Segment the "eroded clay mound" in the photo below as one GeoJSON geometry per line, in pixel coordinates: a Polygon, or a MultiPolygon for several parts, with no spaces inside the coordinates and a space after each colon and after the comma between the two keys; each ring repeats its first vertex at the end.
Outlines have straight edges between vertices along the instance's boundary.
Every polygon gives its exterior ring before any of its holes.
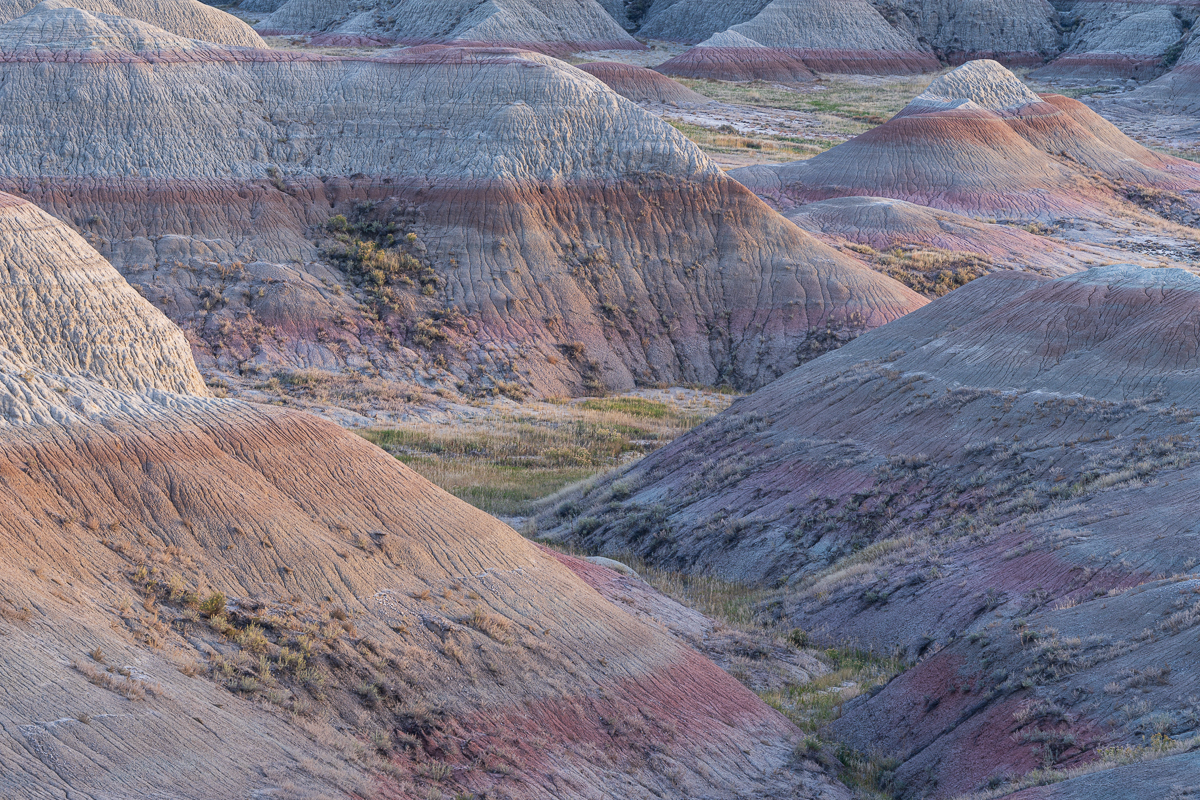
{"type": "Polygon", "coordinates": [[[1200,36],[1193,35],[1179,57],[1178,62],[1170,72],[1132,93],[1128,99],[1133,103],[1146,103],[1154,108],[1171,113],[1195,115],[1200,112],[1200,36]]]}
{"type": "Polygon", "coordinates": [[[1059,52],[1061,35],[1056,27],[1057,11],[1045,0],[1006,0],[1002,3],[991,0],[876,0],[875,4],[893,24],[902,29],[911,29],[912,33],[930,44],[941,59],[952,64],[961,64],[970,59],[985,58],[996,60],[1008,66],[1040,65],[1059,52]]]}
{"type": "Polygon", "coordinates": [[[937,80],[890,121],[812,159],[791,164],[748,167],[731,172],[743,185],[785,207],[792,202],[855,195],[880,195],[970,215],[1023,219],[1102,214],[1122,201],[1111,185],[1096,180],[1096,175],[1130,185],[1185,192],[1200,186],[1200,170],[1188,162],[1160,155],[1142,147],[1079,102],[1055,95],[1036,96],[997,62],[982,60],[970,62],[937,80]]]}
{"type": "Polygon", "coordinates": [[[386,454],[334,425],[305,415],[206,397],[178,330],[134,293],[83,241],[28,204],[0,195],[0,270],[5,276],[3,349],[0,355],[0,473],[8,490],[0,504],[0,562],[10,566],[0,593],[0,630],[5,638],[2,766],[8,791],[31,796],[48,791],[115,796],[231,797],[282,792],[351,796],[443,791],[523,797],[840,797],[846,794],[810,765],[792,767],[797,730],[726,674],[672,637],[600,597],[563,565],[500,523],[437,489],[386,454]]]}
{"type": "Polygon", "coordinates": [[[665,74],[698,79],[741,81],[762,80],[789,83],[798,83],[813,80],[816,76],[799,53],[790,50],[767,47],[737,32],[731,30],[716,34],[701,44],[659,65],[655,69],[665,74]]]}
{"type": "Polygon", "coordinates": [[[196,0],[72,0],[68,3],[61,0],[46,0],[40,4],[35,0],[0,0],[0,24],[24,15],[38,7],[56,9],[71,6],[96,14],[127,17],[144,22],[180,37],[239,47],[265,47],[263,40],[247,25],[235,17],[196,0]]]}
{"type": "Polygon", "coordinates": [[[0,314],[7,323],[0,329],[0,349],[10,372],[34,371],[70,379],[95,380],[120,390],[144,392],[159,390],[178,393],[205,394],[204,384],[191,360],[188,344],[178,329],[135,292],[109,263],[103,260],[81,237],[33,205],[7,195],[0,195],[0,257],[4,265],[0,299],[0,314]]]}
{"type": "Polygon", "coordinates": [[[870,197],[847,197],[800,205],[786,212],[787,218],[830,243],[855,243],[885,254],[896,249],[905,252],[926,249],[945,252],[948,258],[969,254],[980,257],[974,265],[980,272],[999,269],[1029,269],[1041,274],[1062,275],[1081,270],[1083,265],[1076,266],[1066,248],[1052,240],[1019,227],[987,223],[950,212],[888,198],[870,197]]]}
{"type": "Polygon", "coordinates": [[[319,33],[324,39],[333,36],[366,37],[403,44],[446,42],[511,46],[559,54],[576,51],[644,48],[595,0],[571,0],[564,2],[545,0],[409,0],[401,3],[379,0],[367,4],[321,0],[290,0],[256,25],[258,31],[269,34],[319,33]]]}
{"type": "Polygon", "coordinates": [[[75,25],[83,11],[44,9],[0,28],[0,42],[20,31],[20,46],[4,55],[6,116],[0,121],[0,170],[6,185],[83,228],[105,255],[189,332],[204,364],[234,373],[308,366],[454,383],[501,381],[527,391],[563,394],[649,382],[761,385],[827,346],[807,343],[815,329],[833,328],[843,340],[920,306],[922,298],[813,240],[730,179],[680,133],[584,73],[546,56],[510,50],[428,46],[398,51],[381,60],[337,59],[235,49],[143,51],[137,38],[113,39],[107,20],[92,16],[90,27],[75,25]],[[89,51],[86,66],[70,55],[102,38],[111,49],[89,51]],[[29,32],[43,30],[56,49],[34,47],[29,32]],[[138,81],[125,80],[128,61],[146,61],[138,81]],[[104,96],[111,113],[95,115],[95,96],[104,96]],[[64,99],[52,86],[74,87],[64,99]]]}
{"type": "Polygon", "coordinates": [[[879,74],[902,74],[936,69],[938,65],[933,55],[909,35],[892,27],[871,4],[863,0],[774,0],[752,18],[710,38],[696,48],[659,66],[664,73],[742,80],[747,79],[773,80],[781,70],[787,70],[787,58],[797,59],[813,71],[879,74]],[[701,62],[711,74],[702,75],[696,70],[701,62]],[[723,74],[718,67],[721,63],[727,65],[723,74]],[[775,56],[771,51],[783,51],[775,56]]]}
{"type": "Polygon", "coordinates": [[[651,4],[637,32],[641,37],[692,44],[699,43],[738,24],[752,19],[768,5],[771,0],[731,0],[717,3],[710,0],[676,0],[672,2],[657,0],[651,4]]]}
{"type": "Polygon", "coordinates": [[[1163,576],[1194,574],[1194,501],[1200,489],[1200,452],[1191,434],[1199,406],[1196,320],[1200,312],[1200,278],[1181,270],[1110,266],[1055,279],[1023,273],[992,273],[789,374],[629,469],[546,513],[538,523],[597,553],[635,551],[656,564],[786,588],[783,612],[821,641],[847,641],[921,662],[878,695],[848,705],[833,732],[863,751],[898,756],[897,780],[916,792],[950,797],[1045,764],[1072,765],[1091,759],[1106,744],[1139,744],[1155,710],[1162,731],[1189,731],[1189,696],[1200,680],[1192,669],[1146,673],[1150,665],[1186,664],[1200,616],[1194,581],[1147,583],[1163,576]],[[1138,690],[1152,695],[1137,713],[1116,713],[1138,690]]]}
{"type": "Polygon", "coordinates": [[[1040,79],[1068,79],[1082,82],[1118,79],[1144,81],[1158,76],[1167,69],[1167,54],[1178,45],[1185,30],[1184,16],[1169,4],[1135,3],[1076,2],[1072,8],[1073,22],[1069,46],[1064,54],[1045,67],[1031,74],[1040,79]]]}
{"type": "Polygon", "coordinates": [[[711,102],[708,98],[650,69],[614,62],[592,62],[579,65],[579,69],[597,78],[623,97],[637,103],[645,102],[675,105],[705,105],[711,102]]]}

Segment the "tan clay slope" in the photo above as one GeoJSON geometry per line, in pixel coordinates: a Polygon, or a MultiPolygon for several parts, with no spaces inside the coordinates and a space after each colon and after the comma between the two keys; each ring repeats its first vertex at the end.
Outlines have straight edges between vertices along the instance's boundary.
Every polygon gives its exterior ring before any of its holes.
{"type": "Polygon", "coordinates": [[[549,52],[644,48],[610,16],[596,0],[410,0],[398,4],[391,0],[376,0],[367,4],[322,0],[289,0],[255,26],[258,30],[269,34],[321,33],[322,39],[337,37],[339,42],[352,43],[355,36],[370,42],[388,41],[406,44],[445,42],[514,46],[549,52]]]}
{"type": "Polygon", "coordinates": [[[1045,236],[1036,235],[1019,227],[991,224],[950,212],[893,199],[876,197],[845,197],[801,205],[788,211],[786,217],[831,244],[853,243],[866,246],[880,253],[893,251],[918,252],[928,248],[950,254],[973,255],[979,258],[979,268],[988,272],[997,269],[1024,269],[1052,276],[1063,275],[1082,270],[1084,266],[1067,247],[1045,236]]]}
{"type": "Polygon", "coordinates": [[[0,0],[0,24],[24,15],[40,5],[52,8],[71,6],[96,14],[123,16],[142,21],[181,37],[227,45],[247,47],[265,47],[263,40],[247,25],[235,17],[196,0],[72,0],[68,3],[60,0],[45,0],[44,4],[33,0],[0,0]]]}
{"type": "MultiPolygon", "coordinates": [[[[7,565],[0,600],[5,700],[0,706],[0,784],[6,796],[153,796],[198,798],[323,791],[337,795],[425,796],[433,788],[504,797],[842,797],[845,793],[811,768],[792,768],[795,729],[727,675],[673,638],[602,599],[568,569],[507,527],[441,491],[365,441],[314,417],[145,387],[121,388],[163,349],[147,331],[171,329],[168,322],[111,275],[91,279],[86,296],[64,288],[64,279],[103,271],[99,257],[37,210],[4,196],[0,259],[7,291],[23,292],[25,303],[5,309],[6,336],[39,337],[51,302],[63,324],[79,320],[79,341],[55,343],[54,373],[0,354],[0,520],[0,563],[7,565]],[[83,336],[107,314],[120,347],[96,348],[83,336]],[[218,590],[225,601],[201,604],[218,590]]],[[[196,375],[185,351],[158,371],[196,375]]]]}
{"type": "Polygon", "coordinates": [[[584,73],[545,56],[497,49],[411,48],[378,61],[299,57],[272,51],[174,49],[145,51],[110,18],[95,17],[72,43],[59,34],[81,11],[43,9],[0,28],[5,116],[0,122],[0,181],[85,229],[106,256],[190,334],[204,363],[232,373],[313,366],[488,387],[492,380],[549,395],[657,383],[761,385],[822,349],[920,306],[922,299],[815,241],[730,179],[681,134],[584,73]],[[328,226],[341,213],[390,252],[387,272],[345,262],[349,236],[328,226]],[[81,49],[100,39],[116,43],[79,64],[81,49]],[[33,48],[30,32],[41,27],[57,50],[33,48]],[[145,61],[136,81],[127,80],[129,61],[145,61]],[[65,101],[50,89],[60,84],[72,87],[65,101]]]}
{"type": "Polygon", "coordinates": [[[646,102],[673,105],[705,105],[711,103],[710,99],[650,69],[616,62],[591,62],[578,65],[579,69],[601,80],[621,96],[638,103],[646,102]]]}
{"type": "Polygon", "coordinates": [[[1200,473],[1194,418],[1200,410],[1196,323],[1200,316],[1200,278],[1182,271],[1112,266],[1054,279],[1022,273],[992,273],[789,374],[634,466],[547,513],[538,523],[597,553],[636,552],[656,564],[776,587],[784,615],[822,642],[850,641],[918,663],[879,696],[848,706],[832,732],[862,751],[898,756],[897,778],[915,792],[943,798],[974,789],[998,773],[1016,777],[1046,762],[1072,764],[1092,758],[1104,744],[1138,744],[1151,709],[1171,717],[1167,730],[1186,732],[1189,695],[1200,691],[1200,674],[1187,667],[1200,611],[1191,587],[1164,583],[1152,594],[1113,598],[1148,581],[1194,572],[1200,473]],[[1138,668],[1175,664],[1168,681],[1148,678],[1149,707],[1126,715],[1138,668]],[[1042,729],[1073,734],[1076,744],[1044,752],[1042,729]],[[1059,709],[1020,716],[1021,708],[1052,699],[1059,709]]]}
{"type": "Polygon", "coordinates": [[[1188,192],[1200,186],[1200,168],[1182,160],[1156,154],[1139,145],[1079,102],[1051,94],[1038,98],[996,61],[972,61],[937,80],[892,120],[810,160],[783,165],[746,167],[730,173],[753,191],[784,206],[797,201],[856,195],[886,196],[966,214],[1021,219],[1051,219],[1076,215],[1105,215],[1122,202],[1113,184],[1188,192]]]}
{"type": "Polygon", "coordinates": [[[0,195],[0,254],[5,270],[0,300],[0,315],[9,323],[0,328],[0,352],[12,369],[99,381],[118,390],[145,392],[153,390],[205,395],[204,383],[192,364],[188,345],[181,332],[130,287],[121,276],[78,235],[32,205],[0,195]]]}

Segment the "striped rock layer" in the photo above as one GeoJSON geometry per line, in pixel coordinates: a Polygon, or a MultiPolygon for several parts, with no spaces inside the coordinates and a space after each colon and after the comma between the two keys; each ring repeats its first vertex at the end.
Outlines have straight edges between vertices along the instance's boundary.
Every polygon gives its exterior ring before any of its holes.
{"type": "Polygon", "coordinates": [[[265,47],[264,41],[248,25],[231,15],[196,0],[72,0],[68,3],[54,0],[0,0],[0,23],[4,23],[27,14],[36,7],[51,9],[73,7],[95,14],[129,17],[162,29],[180,37],[239,47],[265,47]]]}
{"type": "Polygon", "coordinates": [[[1193,35],[1182,52],[1175,66],[1168,73],[1132,93],[1130,99],[1136,102],[1144,101],[1154,108],[1168,112],[1184,115],[1194,115],[1200,112],[1200,37],[1193,35]]]}
{"type": "Polygon", "coordinates": [[[788,210],[786,217],[829,243],[853,243],[867,246],[879,252],[933,249],[950,253],[976,255],[993,269],[1021,269],[1053,276],[1065,275],[1083,269],[1082,265],[1074,266],[1071,256],[1061,244],[1018,227],[992,224],[950,212],[894,199],[878,197],[845,197],[800,205],[788,210]]]}
{"type": "MultiPolygon", "coordinates": [[[[725,175],[681,134],[579,70],[542,56],[498,49],[412,48],[382,60],[336,59],[177,42],[169,48],[133,22],[92,16],[94,37],[118,43],[102,50],[39,49],[31,45],[34,15],[0,27],[5,114],[0,126],[0,182],[85,230],[105,255],[188,332],[206,364],[233,371],[301,366],[360,369],[384,375],[441,374],[447,382],[489,376],[551,394],[664,382],[762,384],[810,356],[814,331],[831,327],[850,337],[920,306],[922,299],[815,241],[725,175]],[[409,260],[408,273],[373,278],[368,268],[354,282],[329,267],[324,253],[341,248],[326,223],[339,213],[393,235],[409,260]],[[96,117],[96,98],[110,112],[96,117]]],[[[46,9],[43,28],[55,32],[84,12],[46,9]]]]}
{"type": "Polygon", "coordinates": [[[1200,186],[1200,171],[1191,163],[1155,153],[1137,144],[1081,103],[1056,95],[1035,96],[995,61],[972,61],[936,81],[892,120],[806,162],[735,169],[731,174],[755,192],[781,205],[855,195],[885,196],[968,215],[1017,219],[1052,219],[1065,216],[1102,214],[1120,199],[1101,179],[1173,191],[1189,191],[1200,186]]]}
{"type": "Polygon", "coordinates": [[[579,69],[599,79],[621,96],[634,102],[679,105],[704,105],[711,102],[708,98],[653,70],[617,62],[590,62],[578,65],[579,69]]]}
{"type": "Polygon", "coordinates": [[[1104,80],[1123,80],[1148,81],[1162,74],[1171,66],[1169,53],[1174,50],[1176,58],[1185,29],[1185,20],[1195,17],[1195,5],[1190,3],[1123,3],[1089,2],[1085,1],[1071,5],[1072,25],[1067,50],[1050,64],[1032,74],[1035,78],[1084,82],[1104,80]]]}
{"type": "Polygon", "coordinates": [[[912,37],[894,29],[867,0],[837,0],[831,3],[812,0],[773,0],[753,17],[707,39],[691,50],[659,66],[658,70],[670,75],[731,79],[798,80],[808,76],[799,70],[806,68],[811,71],[889,74],[920,72],[938,68],[937,59],[912,37]]]}
{"type": "Polygon", "coordinates": [[[563,54],[590,50],[645,49],[595,0],[572,0],[568,2],[550,2],[546,0],[418,0],[399,3],[377,0],[367,4],[321,0],[288,0],[256,25],[257,30],[266,35],[319,34],[321,43],[366,44],[387,42],[399,44],[422,44],[452,42],[460,44],[518,47],[546,53],[563,54]]]}
{"type": "Polygon", "coordinates": [[[843,797],[847,794],[810,765],[792,765],[797,730],[729,676],[669,635],[602,598],[572,572],[573,560],[553,557],[504,525],[436,488],[386,454],[332,424],[303,414],[207,397],[181,334],[74,233],[30,204],[0,194],[0,301],[5,321],[0,351],[1,564],[0,627],[5,643],[0,772],[8,796],[95,795],[197,798],[287,794],[415,796],[433,790],[516,798],[619,797],[843,797]],[[201,617],[194,605],[219,590],[224,611],[211,604],[201,617]]]}
{"type": "MultiPolygon", "coordinates": [[[[1153,711],[1163,731],[1189,731],[1189,695],[1200,689],[1200,676],[1189,657],[1200,621],[1200,581],[1195,576],[1200,468],[1193,418],[1199,409],[1197,323],[1200,318],[1200,278],[1183,271],[1117,265],[1054,279],[1027,273],[995,272],[784,376],[668,446],[545,515],[538,525],[598,553],[635,552],[657,565],[780,588],[783,613],[818,641],[853,641],[876,652],[895,653],[914,665],[879,693],[848,704],[828,732],[859,750],[897,758],[896,782],[921,796],[957,797],[991,781],[1001,784],[1047,764],[1074,767],[1095,759],[1103,746],[1138,744],[1153,711]],[[1142,686],[1149,701],[1134,714],[1119,711],[1142,686]]],[[[1156,797],[1133,773],[1112,773],[1101,784],[1120,797],[1156,797]]]]}

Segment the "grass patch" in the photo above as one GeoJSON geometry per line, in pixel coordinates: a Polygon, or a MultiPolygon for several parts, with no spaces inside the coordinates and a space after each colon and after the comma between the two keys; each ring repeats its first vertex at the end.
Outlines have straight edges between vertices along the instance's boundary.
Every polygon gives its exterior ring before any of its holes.
{"type": "Polygon", "coordinates": [[[815,733],[826,724],[838,718],[846,701],[884,685],[903,669],[902,661],[894,657],[888,657],[851,647],[820,650],[817,655],[831,667],[831,671],[804,684],[792,684],[783,689],[761,693],[763,700],[786,716],[801,729],[809,733],[815,733]]]}
{"type": "Polygon", "coordinates": [[[968,252],[944,250],[939,248],[897,247],[883,252],[877,251],[867,245],[851,244],[848,248],[866,259],[876,271],[882,272],[919,293],[931,298],[942,296],[989,272],[992,266],[991,258],[983,255],[968,252]]]}
{"type": "Polygon", "coordinates": [[[727,405],[728,399],[714,394],[701,404],[686,408],[670,403],[633,396],[590,399],[581,403],[527,403],[528,412],[498,415],[478,424],[443,425],[421,424],[400,428],[362,430],[357,433],[388,452],[443,489],[489,513],[500,516],[522,516],[530,513],[535,502],[579,481],[647,454],[667,443],[727,405]]]}
{"type": "Polygon", "coordinates": [[[790,88],[761,81],[738,83],[710,80],[677,79],[689,88],[719,102],[821,114],[842,122],[838,132],[856,134],[887,121],[930,84],[938,75],[892,76],[884,78],[841,75],[824,75],[817,83],[795,88],[790,88]]]}
{"type": "Polygon", "coordinates": [[[705,153],[727,155],[733,154],[751,156],[767,161],[789,161],[806,159],[821,153],[840,143],[838,139],[796,137],[779,135],[744,134],[728,124],[711,128],[671,118],[664,118],[667,122],[690,139],[705,153]]]}

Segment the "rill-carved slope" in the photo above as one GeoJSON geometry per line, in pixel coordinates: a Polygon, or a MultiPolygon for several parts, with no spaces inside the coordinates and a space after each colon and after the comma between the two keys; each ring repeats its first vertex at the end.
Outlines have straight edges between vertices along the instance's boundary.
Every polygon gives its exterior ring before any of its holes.
{"type": "Polygon", "coordinates": [[[0,628],[5,656],[0,662],[0,793],[20,797],[93,796],[237,797],[264,794],[406,797],[438,791],[520,798],[844,796],[813,766],[793,761],[795,729],[712,663],[593,592],[570,568],[497,521],[449,496],[359,438],[315,417],[206,397],[181,335],[75,235],[28,203],[0,195],[0,309],[5,321],[0,359],[0,548],[0,628]]]}
{"type": "Polygon", "coordinates": [[[730,173],[757,193],[785,207],[798,202],[856,195],[886,196],[971,215],[1019,219],[1052,219],[1070,216],[1107,214],[1120,200],[1121,185],[1171,191],[1190,191],[1200,187],[1200,170],[1194,164],[1158,154],[1138,145],[1080,102],[1056,95],[1036,96],[998,63],[984,60],[970,62],[936,81],[892,120],[810,160],[783,165],[746,167],[730,173]]]}
{"type": "MultiPolygon", "coordinates": [[[[777,587],[783,613],[820,641],[853,641],[916,664],[878,695],[851,703],[829,733],[866,752],[899,758],[898,782],[919,794],[946,798],[1047,765],[1075,766],[1095,759],[1104,745],[1142,745],[1147,729],[1183,734],[1196,726],[1193,702],[1200,678],[1188,665],[1200,617],[1195,574],[1200,471],[1196,432],[1200,279],[1182,270],[1111,266],[1054,279],[1019,273],[990,274],[778,380],[621,474],[547,512],[538,525],[600,552],[636,551],[653,563],[777,587]]],[[[1113,778],[1118,796],[1157,797],[1128,772],[1113,778]]]]}
{"type": "Polygon", "coordinates": [[[551,58],[505,50],[418,47],[375,61],[302,57],[274,51],[223,49],[154,32],[137,23],[68,9],[42,9],[0,28],[5,116],[0,122],[0,181],[77,225],[146,295],[186,329],[206,363],[228,371],[313,366],[474,383],[497,380],[552,394],[665,382],[762,384],[810,356],[921,305],[922,299],[816,242],[730,179],[679,133],[585,74],[551,58]],[[84,39],[109,41],[104,49],[73,50],[59,33],[69,21],[84,39]],[[373,255],[355,243],[368,240],[391,255],[373,255]],[[55,47],[34,47],[39,26],[55,47]]]}

